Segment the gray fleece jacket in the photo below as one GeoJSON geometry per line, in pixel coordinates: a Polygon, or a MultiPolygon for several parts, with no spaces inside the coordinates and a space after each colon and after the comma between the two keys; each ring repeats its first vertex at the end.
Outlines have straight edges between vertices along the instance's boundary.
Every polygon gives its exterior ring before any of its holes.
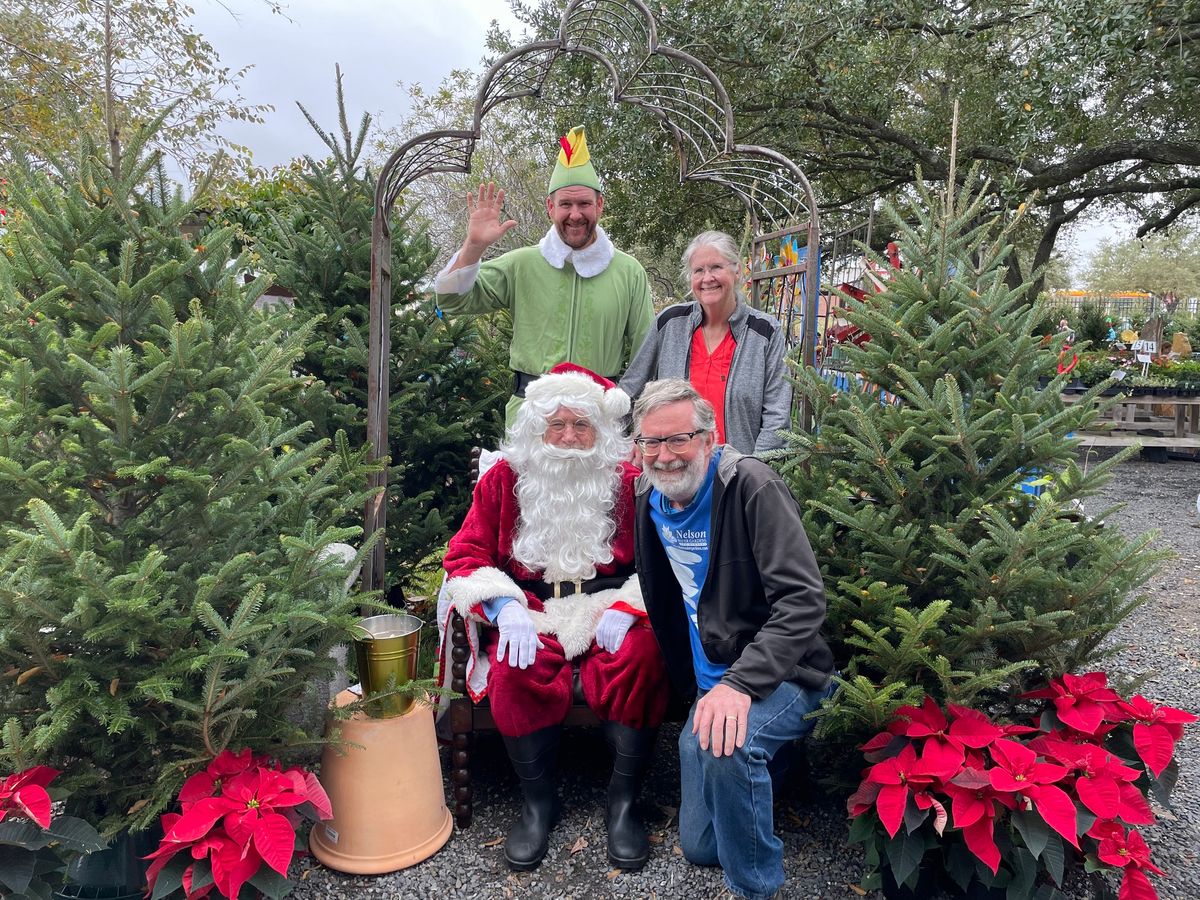
{"type": "MultiPolygon", "coordinates": [[[[785,342],[783,328],[775,318],[753,309],[739,296],[738,306],[728,322],[736,345],[726,386],[725,409],[725,443],[746,454],[754,454],[784,446],[778,430],[790,427],[791,387],[785,376],[785,342]]],[[[702,313],[699,303],[692,301],[671,306],[660,313],[620,382],[620,387],[635,400],[647,382],[664,378],[689,378],[691,344],[694,331],[700,326],[702,313]]]]}

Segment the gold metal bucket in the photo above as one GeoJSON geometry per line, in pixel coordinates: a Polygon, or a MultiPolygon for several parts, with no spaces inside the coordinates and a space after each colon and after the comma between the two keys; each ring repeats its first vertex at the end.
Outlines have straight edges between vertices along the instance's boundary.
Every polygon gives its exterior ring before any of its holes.
{"type": "MultiPolygon", "coordinates": [[[[417,669],[420,630],[423,624],[422,619],[406,614],[388,614],[364,618],[358,623],[361,633],[354,641],[358,672],[364,698],[387,689],[389,680],[394,674],[394,683],[397,688],[415,679],[417,669]]],[[[377,718],[390,718],[404,715],[413,705],[414,697],[393,695],[365,705],[368,715],[377,718]]]]}

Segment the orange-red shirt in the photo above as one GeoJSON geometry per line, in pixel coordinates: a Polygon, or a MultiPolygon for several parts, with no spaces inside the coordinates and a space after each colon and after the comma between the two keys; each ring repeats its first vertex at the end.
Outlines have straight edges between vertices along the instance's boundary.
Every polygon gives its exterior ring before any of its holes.
{"type": "Polygon", "coordinates": [[[696,328],[693,334],[689,367],[689,381],[699,394],[712,405],[715,413],[718,443],[725,443],[724,413],[727,382],[736,344],[729,330],[712,353],[708,352],[702,328],[696,328]]]}

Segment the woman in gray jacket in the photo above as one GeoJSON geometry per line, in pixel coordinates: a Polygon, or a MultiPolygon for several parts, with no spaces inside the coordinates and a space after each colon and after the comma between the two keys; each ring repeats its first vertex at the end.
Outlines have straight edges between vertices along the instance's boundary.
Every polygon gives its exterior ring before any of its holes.
{"type": "Polygon", "coordinates": [[[672,306],[660,313],[619,384],[635,400],[647,382],[665,378],[686,378],[713,407],[717,417],[718,440],[748,455],[784,446],[779,431],[790,426],[791,388],[785,376],[786,343],[783,328],[775,318],[751,308],[737,287],[742,279],[742,264],[736,243],[727,233],[707,230],[693,239],[682,256],[682,276],[690,285],[693,300],[672,306]]]}

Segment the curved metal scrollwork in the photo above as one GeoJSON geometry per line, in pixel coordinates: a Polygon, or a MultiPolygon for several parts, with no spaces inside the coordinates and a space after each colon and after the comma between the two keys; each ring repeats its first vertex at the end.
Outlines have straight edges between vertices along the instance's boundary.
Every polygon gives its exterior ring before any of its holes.
{"type": "MultiPolygon", "coordinates": [[[[656,118],[671,136],[678,156],[680,181],[711,181],[729,190],[747,207],[758,234],[806,236],[807,254],[803,266],[769,268],[771,263],[755,260],[752,278],[765,279],[803,267],[808,285],[818,285],[817,208],[811,186],[797,164],[770,148],[735,143],[733,113],[727,92],[715,73],[695,56],[660,43],[654,18],[643,0],[572,0],[563,13],[557,37],[520,46],[497,61],[482,78],[477,94],[473,121],[468,129],[434,131],[416,137],[394,151],[381,169],[376,191],[373,229],[368,392],[368,434],[375,458],[387,455],[390,270],[390,212],[403,190],[416,179],[435,173],[469,172],[472,154],[486,115],[502,102],[541,95],[560,55],[582,53],[603,67],[612,79],[614,101],[637,106],[656,118]]],[[[368,590],[383,586],[384,546],[380,540],[367,562],[365,577],[368,590]]],[[[364,527],[368,535],[384,527],[386,495],[382,492],[367,504],[364,527]]],[[[816,290],[808,290],[799,320],[815,323],[816,290]]],[[[802,360],[811,364],[813,349],[808,327],[802,329],[802,360]]],[[[772,311],[791,325],[794,315],[791,300],[772,311]]],[[[371,486],[386,489],[385,473],[372,477],[371,486]]]]}

